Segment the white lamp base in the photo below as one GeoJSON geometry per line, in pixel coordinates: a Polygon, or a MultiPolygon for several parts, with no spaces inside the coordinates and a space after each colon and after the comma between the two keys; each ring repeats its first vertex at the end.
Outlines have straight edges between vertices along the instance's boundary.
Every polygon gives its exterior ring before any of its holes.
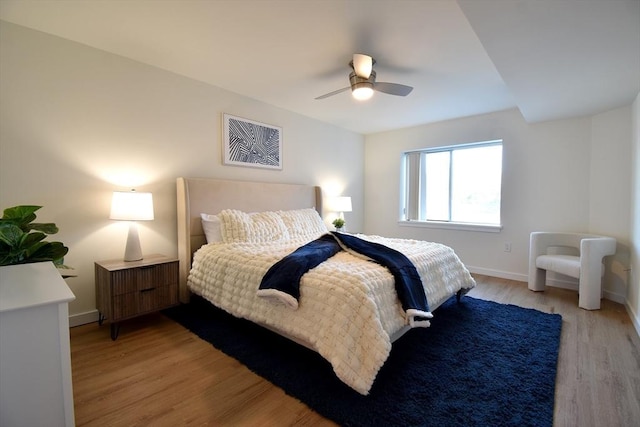
{"type": "Polygon", "coordinates": [[[125,261],[138,261],[143,259],[140,243],[137,225],[133,220],[130,224],[129,229],[126,245],[125,253],[124,258],[125,261]]]}

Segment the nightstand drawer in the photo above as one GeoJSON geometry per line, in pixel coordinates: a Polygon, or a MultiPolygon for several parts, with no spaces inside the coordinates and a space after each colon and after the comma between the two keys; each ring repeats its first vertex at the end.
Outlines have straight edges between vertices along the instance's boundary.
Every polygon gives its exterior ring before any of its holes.
{"type": "Polygon", "coordinates": [[[136,268],[131,270],[126,270],[116,271],[111,273],[111,292],[113,296],[136,292],[138,289],[138,273],[136,268]]]}
{"type": "Polygon", "coordinates": [[[138,291],[120,294],[114,296],[113,307],[113,315],[111,321],[115,322],[121,320],[143,314],[156,311],[178,303],[178,288],[177,283],[172,285],[151,287],[138,291]]]}
{"type": "Polygon", "coordinates": [[[156,311],[171,305],[176,305],[178,302],[178,286],[177,283],[172,285],[162,286],[152,289],[143,290],[139,292],[139,313],[156,311]]]}
{"type": "Polygon", "coordinates": [[[167,286],[171,284],[177,284],[177,263],[165,263],[163,264],[146,266],[112,272],[111,282],[113,295],[118,295],[145,290],[159,286],[167,286]]]}
{"type": "Polygon", "coordinates": [[[178,282],[178,262],[171,262],[157,265],[155,271],[156,275],[155,280],[161,285],[175,285],[177,288],[178,282]]]}

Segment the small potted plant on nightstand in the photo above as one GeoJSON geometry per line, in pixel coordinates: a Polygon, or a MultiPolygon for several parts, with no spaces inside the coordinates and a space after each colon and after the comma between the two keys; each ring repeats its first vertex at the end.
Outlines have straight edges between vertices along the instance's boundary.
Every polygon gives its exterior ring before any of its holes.
{"type": "Polygon", "coordinates": [[[343,228],[345,224],[345,220],[341,218],[336,218],[332,223],[337,231],[343,231],[343,228]]]}

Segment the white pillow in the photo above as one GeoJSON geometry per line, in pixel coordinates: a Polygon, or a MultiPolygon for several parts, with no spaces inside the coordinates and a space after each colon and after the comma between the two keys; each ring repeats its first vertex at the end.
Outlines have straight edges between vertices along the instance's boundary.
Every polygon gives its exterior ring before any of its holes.
{"type": "Polygon", "coordinates": [[[316,210],[312,208],[305,209],[302,209],[277,212],[282,219],[289,233],[291,239],[304,239],[313,240],[328,232],[326,225],[316,210]]]}
{"type": "Polygon", "coordinates": [[[222,238],[225,243],[258,243],[282,241],[289,240],[289,233],[281,217],[275,212],[264,212],[246,213],[236,210],[224,210],[218,215],[221,221],[221,230],[222,238]]]}
{"type": "Polygon", "coordinates": [[[221,230],[221,223],[220,218],[216,215],[201,213],[202,226],[206,237],[207,243],[223,242],[221,230]]]}

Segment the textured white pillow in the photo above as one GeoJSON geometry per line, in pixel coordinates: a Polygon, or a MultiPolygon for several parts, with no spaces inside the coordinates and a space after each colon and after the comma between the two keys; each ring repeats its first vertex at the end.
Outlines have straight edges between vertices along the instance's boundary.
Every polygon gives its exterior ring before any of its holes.
{"type": "Polygon", "coordinates": [[[289,240],[289,233],[281,217],[275,212],[265,212],[247,213],[236,210],[224,210],[218,215],[221,221],[221,232],[224,243],[257,243],[281,241],[289,240]]]}
{"type": "Polygon", "coordinates": [[[291,239],[304,239],[313,240],[328,232],[328,229],[317,211],[312,208],[284,211],[279,211],[277,212],[282,219],[289,233],[291,239]]]}

